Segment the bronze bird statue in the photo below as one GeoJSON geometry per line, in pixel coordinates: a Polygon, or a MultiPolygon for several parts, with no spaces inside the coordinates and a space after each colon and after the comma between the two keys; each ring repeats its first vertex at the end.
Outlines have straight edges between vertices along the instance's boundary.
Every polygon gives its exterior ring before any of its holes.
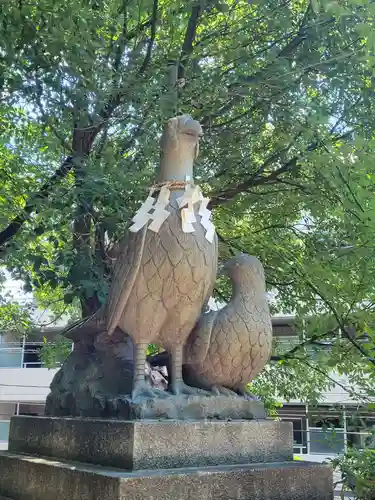
{"type": "Polygon", "coordinates": [[[231,280],[233,292],[232,297],[228,304],[220,310],[202,314],[187,341],[184,353],[184,379],[188,384],[204,389],[212,390],[217,393],[230,395],[234,392],[238,394],[251,397],[246,388],[247,384],[259,374],[270,358],[272,346],[272,326],[266,293],[264,272],[262,264],[257,258],[246,254],[242,254],[232,258],[224,264],[222,270],[231,280]]]}
{"type": "Polygon", "coordinates": [[[132,398],[154,395],[151,387],[145,380],[146,349],[149,343],[163,346],[171,357],[170,391],[175,394],[184,393],[194,393],[194,389],[184,385],[182,376],[183,347],[213,289],[217,268],[217,238],[207,208],[208,201],[193,182],[193,163],[197,156],[202,129],[201,124],[186,114],[169,120],[162,134],[160,164],[156,184],[145,202],[136,214],[127,236],[119,245],[111,284],[105,305],[95,316],[75,326],[65,335],[73,339],[79,337],[83,330],[94,332],[102,331],[110,337],[117,328],[131,336],[134,344],[134,372],[132,398]]]}
{"type": "MultiPolygon", "coordinates": [[[[243,253],[227,261],[221,269],[221,274],[227,275],[230,279],[232,284],[232,297],[228,304],[220,310],[202,313],[190,335],[184,349],[183,377],[186,383],[201,389],[209,390],[216,394],[222,394],[230,396],[240,395],[253,398],[246,388],[247,384],[260,373],[270,357],[272,346],[272,324],[267,301],[263,266],[257,258],[243,253]]],[[[167,366],[170,372],[170,360],[167,351],[149,357],[149,363],[153,366],[167,366]]]]}

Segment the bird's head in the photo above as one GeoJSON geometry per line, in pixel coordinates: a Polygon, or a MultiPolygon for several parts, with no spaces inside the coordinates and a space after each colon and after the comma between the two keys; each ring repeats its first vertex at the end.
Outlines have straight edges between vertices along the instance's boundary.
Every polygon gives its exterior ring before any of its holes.
{"type": "Polygon", "coordinates": [[[264,283],[265,278],[263,265],[257,257],[243,253],[233,257],[224,263],[219,269],[219,275],[227,276],[235,283],[242,284],[253,284],[264,283]]]}
{"type": "Polygon", "coordinates": [[[167,121],[161,140],[161,150],[176,150],[183,145],[186,150],[191,150],[193,154],[193,158],[196,159],[199,152],[199,141],[203,134],[203,130],[201,125],[198,121],[193,119],[190,115],[184,114],[170,119],[167,121]]]}
{"type": "Polygon", "coordinates": [[[177,117],[170,120],[170,126],[175,126],[177,133],[183,134],[183,135],[191,137],[193,141],[198,141],[203,134],[203,130],[201,125],[198,121],[193,119],[190,115],[186,114],[177,117]]]}

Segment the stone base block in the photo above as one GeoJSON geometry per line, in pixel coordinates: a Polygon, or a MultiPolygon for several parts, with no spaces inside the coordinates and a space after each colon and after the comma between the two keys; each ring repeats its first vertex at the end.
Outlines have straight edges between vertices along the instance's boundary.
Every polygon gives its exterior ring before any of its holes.
{"type": "Polygon", "coordinates": [[[158,397],[147,399],[141,403],[135,403],[127,398],[116,398],[115,405],[118,409],[118,413],[120,418],[131,420],[146,419],[169,419],[190,420],[195,419],[240,420],[263,419],[267,418],[263,403],[258,401],[248,400],[240,396],[236,397],[219,396],[185,395],[166,396],[166,392],[158,391],[164,397],[158,397]]]}
{"type": "Polygon", "coordinates": [[[332,471],[329,466],[314,463],[298,462],[193,468],[154,470],[129,472],[113,469],[23,455],[15,455],[8,452],[0,452],[0,494],[18,500],[150,500],[228,500],[333,500],[332,471]]]}
{"type": "Polygon", "coordinates": [[[56,458],[97,464],[131,470],[143,469],[168,468],[261,462],[280,462],[292,460],[293,436],[291,423],[270,420],[234,421],[227,422],[221,421],[128,421],[101,419],[15,416],[11,419],[9,441],[9,452],[42,455],[56,458]]]}

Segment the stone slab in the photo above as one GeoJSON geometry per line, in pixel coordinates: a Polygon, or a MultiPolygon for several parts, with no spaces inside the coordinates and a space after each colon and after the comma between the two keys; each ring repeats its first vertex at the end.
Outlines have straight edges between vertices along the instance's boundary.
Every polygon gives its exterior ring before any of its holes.
{"type": "Polygon", "coordinates": [[[121,418],[129,420],[150,419],[171,419],[188,420],[197,419],[240,420],[263,419],[267,418],[263,403],[253,400],[246,399],[240,396],[236,397],[220,396],[207,395],[171,395],[163,391],[159,391],[158,397],[150,398],[146,399],[142,402],[136,403],[126,397],[118,397],[109,402],[116,407],[118,416],[121,418]]]}
{"type": "Polygon", "coordinates": [[[217,421],[128,421],[101,419],[16,416],[11,418],[9,440],[9,452],[33,454],[123,468],[128,470],[249,463],[254,462],[271,462],[293,460],[293,435],[291,423],[271,420],[233,421],[229,422],[217,421]]]}
{"type": "Polygon", "coordinates": [[[0,494],[19,500],[150,500],[236,500],[333,500],[332,471],[330,466],[321,464],[302,462],[292,462],[196,468],[153,470],[129,472],[74,462],[56,461],[40,457],[16,455],[6,452],[0,452],[0,494]]]}

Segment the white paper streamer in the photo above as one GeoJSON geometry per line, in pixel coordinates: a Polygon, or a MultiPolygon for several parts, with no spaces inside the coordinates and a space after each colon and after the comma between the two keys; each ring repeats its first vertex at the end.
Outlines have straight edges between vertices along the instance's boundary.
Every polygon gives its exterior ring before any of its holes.
{"type": "Polygon", "coordinates": [[[195,231],[193,224],[194,223],[196,222],[196,219],[193,206],[190,202],[188,208],[184,208],[181,210],[182,228],[183,232],[187,233],[191,233],[195,231]]]}
{"type": "MultiPolygon", "coordinates": [[[[190,177],[186,176],[185,193],[176,200],[180,209],[181,207],[182,232],[187,233],[193,233],[195,230],[193,224],[197,222],[194,210],[194,205],[200,201],[200,205],[198,213],[200,217],[200,221],[205,230],[205,238],[212,243],[215,235],[215,227],[211,220],[211,211],[206,208],[210,200],[204,197],[199,187],[193,185],[190,181],[190,177]]],[[[164,222],[170,214],[166,208],[170,199],[170,190],[166,184],[160,190],[158,197],[156,201],[151,195],[153,190],[132,219],[133,225],[128,229],[132,232],[137,232],[151,220],[152,221],[148,228],[157,233],[164,222]]]]}
{"type": "Polygon", "coordinates": [[[160,191],[157,202],[154,206],[154,212],[149,217],[154,221],[150,224],[149,229],[155,232],[158,232],[161,226],[170,214],[165,208],[168,205],[170,196],[170,191],[167,186],[163,186],[160,191]]]}
{"type": "Polygon", "coordinates": [[[206,231],[205,235],[206,239],[212,243],[215,233],[215,228],[211,220],[211,212],[207,207],[207,206],[209,202],[209,198],[202,198],[200,205],[199,212],[198,212],[201,217],[201,222],[202,226],[206,229],[206,231]]]}
{"type": "Polygon", "coordinates": [[[136,213],[132,220],[135,223],[128,230],[132,232],[137,232],[149,222],[150,216],[149,212],[153,207],[155,200],[153,197],[149,196],[148,197],[136,213]]]}

